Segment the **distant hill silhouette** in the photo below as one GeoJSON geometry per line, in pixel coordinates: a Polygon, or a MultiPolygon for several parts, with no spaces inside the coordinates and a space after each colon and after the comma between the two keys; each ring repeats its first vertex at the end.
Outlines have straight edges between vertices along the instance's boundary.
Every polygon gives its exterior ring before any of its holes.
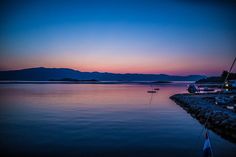
{"type": "Polygon", "coordinates": [[[70,69],[64,68],[50,68],[39,67],[35,68],[32,68],[19,70],[1,71],[0,72],[0,80],[8,80],[29,81],[39,81],[58,80],[66,78],[81,80],[88,80],[109,81],[195,81],[201,79],[206,78],[206,76],[200,75],[177,76],[173,75],[157,74],[121,74],[102,72],[81,72],[77,70],[70,69]]]}

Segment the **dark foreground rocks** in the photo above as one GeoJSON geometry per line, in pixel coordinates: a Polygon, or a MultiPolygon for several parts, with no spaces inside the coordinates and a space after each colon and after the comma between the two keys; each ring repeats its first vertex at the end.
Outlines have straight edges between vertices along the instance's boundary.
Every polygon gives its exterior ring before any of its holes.
{"type": "Polygon", "coordinates": [[[232,142],[236,143],[236,113],[230,110],[221,107],[216,105],[211,101],[210,101],[214,95],[202,94],[177,94],[170,97],[173,100],[184,109],[189,113],[190,113],[192,117],[196,118],[201,124],[205,124],[206,120],[208,119],[207,125],[206,126],[218,134],[232,142]]]}

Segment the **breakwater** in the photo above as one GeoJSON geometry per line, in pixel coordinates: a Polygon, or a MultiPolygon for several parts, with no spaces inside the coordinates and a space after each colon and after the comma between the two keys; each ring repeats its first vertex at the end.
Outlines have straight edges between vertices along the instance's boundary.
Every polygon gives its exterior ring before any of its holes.
{"type": "Polygon", "coordinates": [[[169,97],[185,110],[193,117],[197,119],[201,124],[204,124],[208,118],[208,123],[207,121],[206,127],[212,130],[221,136],[230,141],[236,143],[236,113],[230,110],[224,108],[220,106],[215,105],[212,100],[216,95],[212,94],[177,94],[169,97]]]}

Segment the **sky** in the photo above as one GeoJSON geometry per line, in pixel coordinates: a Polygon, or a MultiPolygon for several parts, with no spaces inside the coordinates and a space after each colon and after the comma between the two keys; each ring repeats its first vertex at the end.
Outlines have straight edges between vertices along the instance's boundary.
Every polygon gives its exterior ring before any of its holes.
{"type": "Polygon", "coordinates": [[[0,2],[0,70],[8,70],[41,67],[70,68],[82,71],[97,71],[101,72],[159,74],[187,75],[191,74],[218,75],[229,68],[236,54],[236,3],[232,1],[227,1],[223,2],[219,1],[201,0],[197,1],[177,0],[173,1],[135,0],[69,0],[21,0],[17,1],[11,0],[0,2]]]}

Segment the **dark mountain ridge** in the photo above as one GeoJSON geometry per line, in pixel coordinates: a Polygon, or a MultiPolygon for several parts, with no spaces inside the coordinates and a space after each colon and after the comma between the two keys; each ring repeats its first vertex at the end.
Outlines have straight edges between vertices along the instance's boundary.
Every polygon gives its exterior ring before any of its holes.
{"type": "Polygon", "coordinates": [[[163,81],[194,81],[205,78],[207,77],[203,75],[198,75],[178,76],[174,75],[156,74],[133,74],[129,73],[123,74],[116,73],[100,72],[83,72],[76,70],[65,68],[52,68],[36,67],[38,68],[33,68],[18,70],[0,71],[0,80],[7,80],[28,81],[46,81],[54,79],[54,80],[68,78],[82,80],[91,80],[93,79],[101,81],[158,81],[156,80],[163,81]]]}

